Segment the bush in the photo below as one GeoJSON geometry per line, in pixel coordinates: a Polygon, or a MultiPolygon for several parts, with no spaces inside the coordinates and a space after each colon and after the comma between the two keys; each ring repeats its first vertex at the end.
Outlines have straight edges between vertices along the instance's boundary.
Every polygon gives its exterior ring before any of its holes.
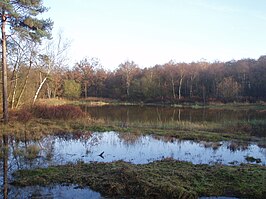
{"type": "Polygon", "coordinates": [[[83,116],[84,116],[84,114],[80,108],[80,107],[75,106],[71,105],[65,105],[53,106],[41,105],[37,105],[33,107],[32,108],[32,114],[36,117],[46,119],[65,119],[63,120],[79,118],[83,116]]]}
{"type": "Polygon", "coordinates": [[[14,116],[15,116],[16,119],[21,122],[26,123],[32,118],[32,114],[30,110],[31,109],[29,109],[25,107],[13,113],[11,113],[11,117],[14,116]]]}
{"type": "Polygon", "coordinates": [[[77,83],[73,80],[65,80],[64,83],[64,94],[63,92],[64,97],[69,98],[67,99],[72,99],[79,98],[81,93],[81,87],[79,83],[77,83]]]}

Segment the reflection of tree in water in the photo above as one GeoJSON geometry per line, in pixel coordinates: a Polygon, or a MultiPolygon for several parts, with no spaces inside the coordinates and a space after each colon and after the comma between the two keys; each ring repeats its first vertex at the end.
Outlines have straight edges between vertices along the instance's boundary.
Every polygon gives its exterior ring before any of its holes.
{"type": "Polygon", "coordinates": [[[8,137],[9,157],[9,167],[8,169],[12,172],[19,169],[28,169],[35,168],[41,166],[45,166],[49,165],[49,159],[51,160],[53,158],[54,154],[54,140],[49,136],[40,140],[35,140],[30,136],[27,137],[27,139],[21,139],[14,136],[6,136],[8,137]]]}
{"type": "Polygon", "coordinates": [[[172,142],[170,143],[176,142],[180,142],[181,144],[182,140],[176,139],[175,137],[171,136],[166,136],[152,135],[152,138],[156,140],[167,142],[172,142]]]}
{"type": "Polygon", "coordinates": [[[119,132],[118,137],[122,140],[127,144],[130,145],[130,144],[134,144],[135,143],[140,139],[141,135],[136,133],[120,133],[119,132]]]}
{"type": "Polygon", "coordinates": [[[0,154],[1,162],[0,160],[1,172],[1,176],[0,181],[2,185],[0,197],[8,198],[8,182],[11,178],[11,174],[16,170],[21,169],[29,169],[47,165],[47,157],[49,153],[51,157],[54,150],[54,143],[52,139],[35,140],[31,136],[27,136],[27,138],[23,136],[18,138],[14,136],[8,135],[3,135],[0,139],[0,154]]]}
{"type": "Polygon", "coordinates": [[[248,149],[249,145],[247,142],[237,142],[233,141],[229,143],[227,147],[227,149],[231,149],[229,150],[234,152],[237,151],[243,151],[248,149]]]}
{"type": "Polygon", "coordinates": [[[53,136],[47,136],[49,137],[45,138],[38,142],[39,145],[41,149],[41,154],[40,154],[43,158],[44,156],[45,162],[46,160],[49,165],[49,162],[51,162],[53,158],[56,154],[55,153],[55,141],[53,136]]]}
{"type": "MultiPolygon", "coordinates": [[[[64,148],[68,148],[74,143],[81,143],[84,147],[86,149],[85,154],[87,155],[92,151],[92,147],[98,145],[103,136],[101,134],[90,132],[92,131],[75,131],[77,132],[69,133],[71,132],[62,133],[58,133],[53,136],[50,136],[55,143],[56,139],[59,144],[64,148]]],[[[54,156],[58,155],[59,154],[54,154],[54,156]]],[[[77,155],[75,154],[70,154],[73,155],[77,155]]]]}
{"type": "Polygon", "coordinates": [[[222,143],[218,142],[211,142],[201,141],[200,144],[204,146],[206,148],[213,148],[211,149],[216,150],[220,148],[221,145],[222,147],[222,143]]]}
{"type": "Polygon", "coordinates": [[[103,137],[101,134],[91,134],[91,136],[86,139],[81,140],[81,142],[84,146],[86,149],[86,154],[89,155],[87,154],[91,153],[93,147],[98,145],[100,141],[103,137]]]}
{"type": "Polygon", "coordinates": [[[11,168],[14,169],[20,169],[33,168],[39,165],[42,165],[41,158],[41,149],[42,149],[39,143],[39,141],[32,141],[30,137],[24,140],[20,140],[13,137],[11,137],[9,142],[11,155],[10,153],[10,161],[15,168],[11,168]]]}
{"type": "Polygon", "coordinates": [[[73,133],[68,132],[62,133],[64,132],[55,134],[55,137],[59,138],[65,141],[72,141],[70,140],[76,141],[74,140],[81,141],[85,141],[89,139],[89,137],[90,139],[93,133],[90,131],[77,131],[73,133]]]}
{"type": "Polygon", "coordinates": [[[88,107],[88,111],[92,118],[99,119],[107,122],[122,122],[122,124],[139,123],[155,123],[160,121],[167,122],[179,121],[202,122],[220,122],[227,121],[244,120],[246,121],[252,119],[265,119],[265,113],[260,114],[253,110],[230,110],[197,108],[172,107],[136,106],[103,106],[101,107],[88,107]]]}
{"type": "Polygon", "coordinates": [[[1,175],[0,181],[2,186],[1,185],[1,189],[0,196],[1,196],[5,199],[9,198],[8,197],[8,162],[9,164],[8,157],[8,152],[9,154],[8,145],[8,137],[7,135],[3,135],[0,139],[0,156],[1,160],[0,162],[1,168],[2,168],[0,173],[1,175]]]}

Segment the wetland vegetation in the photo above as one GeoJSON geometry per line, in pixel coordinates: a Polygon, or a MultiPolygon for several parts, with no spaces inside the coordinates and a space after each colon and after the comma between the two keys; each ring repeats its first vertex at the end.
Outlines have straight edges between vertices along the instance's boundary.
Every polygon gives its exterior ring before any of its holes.
{"type": "Polygon", "coordinates": [[[20,186],[37,185],[45,185],[63,183],[77,184],[82,187],[88,186],[97,191],[101,192],[104,196],[118,198],[189,198],[193,199],[202,196],[233,196],[247,198],[264,198],[266,193],[265,186],[265,179],[266,171],[265,166],[251,165],[230,166],[216,165],[211,166],[205,165],[194,165],[191,163],[178,161],[170,159],[166,159],[161,161],[157,161],[147,164],[135,165],[121,161],[109,163],[93,163],[87,164],[80,162],[76,164],[70,164],[61,166],[51,167],[47,169],[23,170],[16,172],[16,180],[12,183],[20,186]]]}
{"type": "Polygon", "coordinates": [[[84,106],[84,102],[71,104],[67,101],[60,105],[55,101],[48,105],[44,101],[35,107],[25,107],[17,111],[11,112],[11,122],[7,125],[2,125],[2,133],[8,132],[8,144],[9,148],[8,157],[2,153],[0,155],[9,159],[10,166],[8,175],[10,195],[24,193],[26,198],[37,189],[44,196],[48,192],[53,195],[58,194],[60,189],[68,193],[78,193],[76,189],[91,194],[96,198],[103,196],[108,197],[130,198],[134,197],[143,198],[159,198],[163,196],[167,198],[195,198],[203,196],[226,196],[242,198],[263,198],[264,194],[266,154],[265,129],[265,114],[263,106],[237,109],[229,108],[224,109],[183,107],[132,105],[106,104],[100,107],[98,101],[96,106],[91,102],[84,106]],[[67,171],[69,175],[61,175],[67,171]],[[89,187],[97,192],[89,191],[89,187]],[[103,152],[102,156],[98,156],[103,152]]]}

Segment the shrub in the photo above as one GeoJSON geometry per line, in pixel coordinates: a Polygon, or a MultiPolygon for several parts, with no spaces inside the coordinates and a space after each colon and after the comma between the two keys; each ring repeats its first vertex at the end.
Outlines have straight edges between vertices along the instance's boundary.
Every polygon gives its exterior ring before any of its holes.
{"type": "Polygon", "coordinates": [[[64,97],[71,99],[79,98],[81,93],[81,88],[80,84],[76,82],[73,80],[65,80],[64,83],[64,94],[63,92],[64,97]]]}
{"type": "Polygon", "coordinates": [[[32,118],[32,114],[31,111],[27,108],[23,108],[21,109],[14,114],[18,121],[25,123],[26,123],[32,118]]]}
{"type": "Polygon", "coordinates": [[[71,105],[67,105],[51,106],[41,105],[37,105],[33,107],[32,108],[32,114],[36,117],[46,119],[65,119],[63,120],[79,118],[83,116],[84,116],[84,114],[80,108],[80,107],[75,106],[71,105]]]}

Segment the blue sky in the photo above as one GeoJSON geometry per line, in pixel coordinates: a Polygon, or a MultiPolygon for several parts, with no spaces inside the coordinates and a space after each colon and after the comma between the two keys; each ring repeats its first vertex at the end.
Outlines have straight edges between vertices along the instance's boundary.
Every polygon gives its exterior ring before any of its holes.
{"type": "Polygon", "coordinates": [[[165,63],[172,59],[178,62],[190,62],[205,59],[210,62],[217,60],[222,61],[228,61],[234,59],[249,58],[253,58],[257,59],[260,55],[266,54],[266,0],[74,0],[44,0],[44,5],[51,8],[45,16],[49,16],[54,22],[54,28],[53,33],[56,34],[60,29],[64,31],[64,36],[72,41],[69,52],[70,66],[85,57],[98,57],[103,65],[107,69],[114,69],[121,63],[127,60],[132,60],[143,68],[165,63]]]}

